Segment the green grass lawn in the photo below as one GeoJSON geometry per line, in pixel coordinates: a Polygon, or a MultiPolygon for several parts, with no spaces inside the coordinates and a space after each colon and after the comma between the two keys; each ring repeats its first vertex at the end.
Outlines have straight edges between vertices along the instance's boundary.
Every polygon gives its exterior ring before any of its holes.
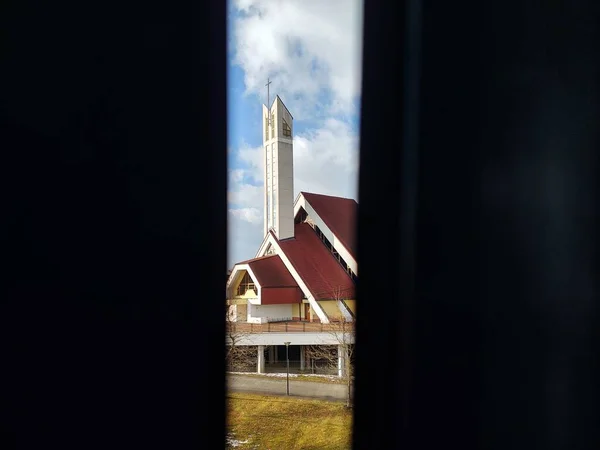
{"type": "Polygon", "coordinates": [[[351,446],[352,413],[343,403],[326,401],[235,393],[229,393],[228,398],[228,426],[229,444],[227,448],[267,450],[349,450],[351,446]]]}

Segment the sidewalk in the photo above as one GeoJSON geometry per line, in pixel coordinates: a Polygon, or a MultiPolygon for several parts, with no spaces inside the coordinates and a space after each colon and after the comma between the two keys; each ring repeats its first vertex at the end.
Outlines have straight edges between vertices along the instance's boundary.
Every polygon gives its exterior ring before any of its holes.
{"type": "MultiPolygon", "coordinates": [[[[232,392],[240,392],[264,394],[279,395],[286,395],[286,378],[267,378],[230,374],[228,377],[228,389],[232,392]]],[[[346,386],[342,384],[305,381],[297,381],[290,377],[290,395],[293,396],[315,398],[333,401],[345,401],[346,397],[346,386]]]]}

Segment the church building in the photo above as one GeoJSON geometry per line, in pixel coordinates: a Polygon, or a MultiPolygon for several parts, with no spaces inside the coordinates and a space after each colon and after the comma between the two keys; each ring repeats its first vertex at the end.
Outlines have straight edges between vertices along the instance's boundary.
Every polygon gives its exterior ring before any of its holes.
{"type": "MultiPolygon", "coordinates": [[[[295,331],[300,323],[332,324],[338,322],[353,322],[356,313],[355,298],[355,282],[358,275],[355,232],[358,205],[356,200],[300,191],[294,200],[293,117],[278,95],[270,107],[263,105],[264,215],[264,238],[253,259],[239,262],[234,265],[227,280],[226,290],[229,320],[238,323],[255,324],[253,330],[261,330],[260,325],[289,323],[295,331]]],[[[300,334],[296,331],[281,339],[293,342],[300,334]]]]}
{"type": "Polygon", "coordinates": [[[314,321],[326,323],[342,318],[351,321],[355,313],[355,281],[358,274],[356,259],[355,226],[357,204],[355,200],[312,193],[300,192],[294,200],[293,155],[293,117],[277,95],[271,107],[263,106],[264,192],[264,239],[257,252],[255,258],[235,264],[227,281],[227,295],[233,320],[259,324],[275,321],[314,321]]]}

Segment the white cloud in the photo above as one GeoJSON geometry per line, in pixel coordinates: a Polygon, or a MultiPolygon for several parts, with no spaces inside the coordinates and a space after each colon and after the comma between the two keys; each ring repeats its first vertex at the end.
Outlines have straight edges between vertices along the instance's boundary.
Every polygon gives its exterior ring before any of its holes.
{"type": "Polygon", "coordinates": [[[235,217],[244,221],[254,224],[263,224],[263,212],[256,208],[241,208],[239,209],[229,209],[229,213],[235,217]]]}
{"type": "Polygon", "coordinates": [[[302,191],[353,198],[357,197],[359,139],[357,133],[345,122],[334,119],[328,119],[321,128],[296,136],[294,142],[294,189],[296,194],[302,191]]]}
{"type": "Polygon", "coordinates": [[[257,147],[250,147],[245,145],[238,151],[238,160],[243,163],[247,165],[250,169],[250,174],[251,178],[257,182],[262,183],[264,178],[264,168],[263,159],[264,157],[261,146],[257,147]]]}
{"type": "Polygon", "coordinates": [[[234,183],[230,185],[227,195],[227,199],[229,204],[237,205],[240,208],[248,208],[263,209],[263,198],[264,190],[263,186],[258,186],[239,181],[241,182],[234,183]]]}
{"type": "Polygon", "coordinates": [[[294,112],[295,120],[313,117],[318,109],[325,114],[346,114],[353,111],[360,92],[362,33],[362,1],[358,0],[234,0],[234,8],[241,12],[233,24],[231,44],[235,54],[234,62],[242,68],[245,74],[246,92],[259,94],[266,101],[266,77],[272,78],[271,92],[279,94],[289,108],[294,112]]]}
{"type": "MultiPolygon", "coordinates": [[[[293,114],[295,122],[312,128],[294,135],[294,185],[295,195],[302,191],[353,198],[357,199],[358,163],[358,132],[346,119],[357,116],[360,93],[362,33],[362,0],[233,0],[234,18],[230,32],[231,40],[228,44],[234,55],[233,63],[238,65],[244,72],[245,95],[256,94],[266,103],[266,78],[271,78],[271,101],[277,93],[293,114]]],[[[263,163],[264,154],[261,146],[252,147],[244,143],[239,148],[227,149],[232,168],[229,172],[228,200],[229,206],[229,246],[228,259],[230,264],[253,257],[263,237],[263,163]]],[[[259,115],[256,119],[258,134],[263,133],[259,115]]],[[[253,117],[242,119],[254,121],[253,117]]]]}
{"type": "Polygon", "coordinates": [[[230,185],[234,185],[242,182],[243,180],[245,170],[241,169],[236,169],[234,170],[229,170],[229,183],[230,185]]]}
{"type": "Polygon", "coordinates": [[[230,210],[228,216],[228,253],[227,258],[229,269],[236,263],[254,257],[263,238],[263,232],[262,215],[260,224],[249,222],[239,217],[242,215],[230,210]]]}

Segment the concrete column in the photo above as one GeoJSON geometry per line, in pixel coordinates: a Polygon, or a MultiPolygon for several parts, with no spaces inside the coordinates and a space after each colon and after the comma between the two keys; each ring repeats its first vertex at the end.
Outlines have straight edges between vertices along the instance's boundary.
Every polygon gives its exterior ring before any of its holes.
{"type": "Polygon", "coordinates": [[[345,359],[347,356],[345,353],[345,347],[342,345],[338,345],[338,377],[342,378],[345,374],[345,359]]]}
{"type": "Polygon", "coordinates": [[[265,373],[265,369],[264,350],[264,346],[259,344],[258,348],[257,367],[257,373],[265,373]]]}
{"type": "Polygon", "coordinates": [[[305,368],[305,346],[301,345],[300,348],[300,370],[304,370],[305,368]]]}

